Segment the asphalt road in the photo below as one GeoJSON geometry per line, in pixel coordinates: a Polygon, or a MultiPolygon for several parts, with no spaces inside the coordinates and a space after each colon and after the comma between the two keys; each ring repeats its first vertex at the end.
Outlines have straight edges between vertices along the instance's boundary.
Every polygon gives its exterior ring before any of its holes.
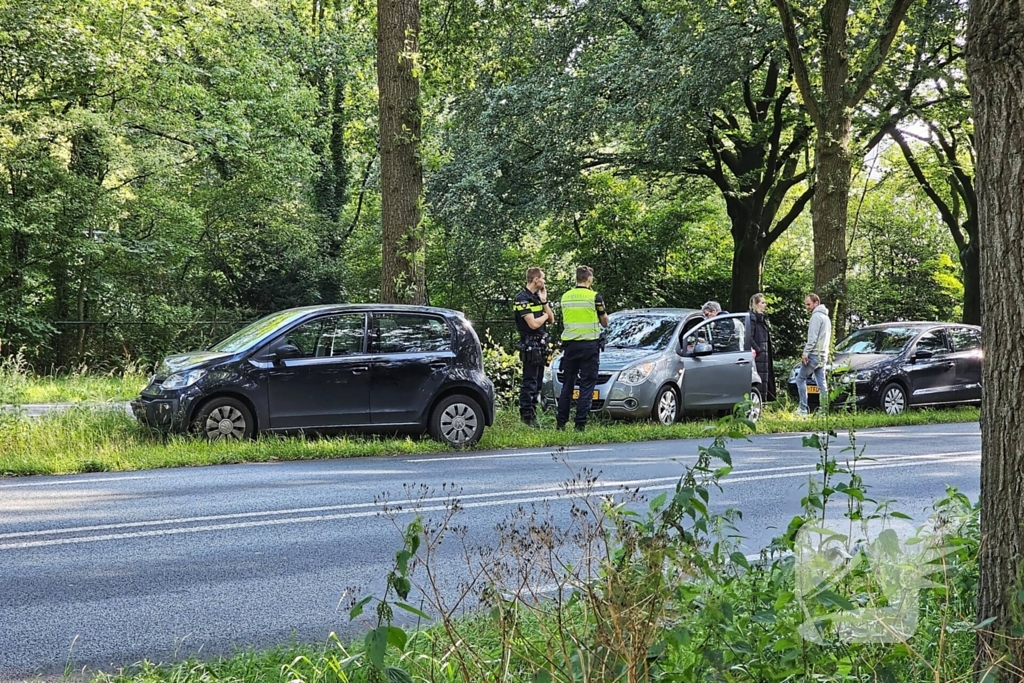
{"type": "MultiPolygon", "coordinates": [[[[437,498],[425,502],[425,515],[443,513],[442,484],[458,486],[463,510],[458,519],[469,528],[472,543],[493,544],[495,525],[519,506],[550,501],[557,515],[567,509],[560,484],[581,468],[593,468],[600,491],[615,492],[622,486],[637,487],[648,497],[671,488],[706,439],[578,447],[553,459],[551,450],[515,451],[225,466],[108,474],[0,479],[0,681],[59,675],[66,666],[110,671],[143,659],[166,662],[190,655],[208,656],[295,640],[322,642],[331,631],[351,638],[363,626],[349,624],[342,596],[378,591],[402,538],[390,521],[379,517],[375,497],[388,490],[393,500],[403,500],[406,483],[437,488],[437,498]]],[[[859,465],[874,498],[899,500],[897,508],[921,521],[949,483],[975,499],[979,492],[980,432],[977,423],[865,430],[857,435],[872,461],[859,465]]],[[[730,444],[735,470],[713,502],[717,510],[731,504],[742,509],[743,552],[755,554],[799,512],[799,501],[818,455],[801,446],[801,435],[766,435],[730,444]]],[[[440,559],[452,588],[460,579],[458,554],[452,546],[440,559]]]]}

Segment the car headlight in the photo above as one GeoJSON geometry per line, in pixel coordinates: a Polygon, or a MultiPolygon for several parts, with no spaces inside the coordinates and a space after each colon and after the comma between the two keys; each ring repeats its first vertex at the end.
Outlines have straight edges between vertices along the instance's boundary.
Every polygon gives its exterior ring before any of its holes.
{"type": "Polygon", "coordinates": [[[645,362],[630,367],[623,371],[619,376],[618,381],[624,384],[631,385],[637,385],[642,383],[647,380],[655,367],[655,363],[651,362],[645,362]]]}
{"type": "Polygon", "coordinates": [[[874,378],[875,370],[859,370],[853,374],[854,381],[859,382],[866,382],[870,381],[874,378]]]}
{"type": "Polygon", "coordinates": [[[198,369],[179,373],[175,373],[166,378],[163,383],[162,388],[168,390],[173,390],[185,388],[191,386],[197,382],[208,373],[206,369],[198,369]]]}
{"type": "Polygon", "coordinates": [[[551,382],[553,379],[553,371],[552,366],[545,366],[543,373],[543,382],[551,382]]]}

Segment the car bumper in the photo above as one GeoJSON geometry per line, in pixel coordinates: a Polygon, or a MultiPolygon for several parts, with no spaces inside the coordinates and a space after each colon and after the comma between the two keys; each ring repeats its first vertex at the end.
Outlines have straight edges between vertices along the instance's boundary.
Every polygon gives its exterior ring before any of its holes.
{"type": "MultiPolygon", "coordinates": [[[[599,412],[614,418],[647,418],[651,416],[655,400],[660,386],[652,382],[646,382],[639,385],[627,385],[617,382],[617,373],[612,373],[611,379],[603,384],[594,387],[598,394],[592,405],[591,412],[599,412]]],[[[553,378],[545,381],[541,393],[541,405],[547,409],[555,409],[563,385],[553,378]]]]}
{"type": "Polygon", "coordinates": [[[189,422],[189,411],[198,396],[190,392],[180,395],[142,395],[130,402],[131,409],[135,417],[143,426],[155,431],[182,433],[188,430],[189,422]]]}

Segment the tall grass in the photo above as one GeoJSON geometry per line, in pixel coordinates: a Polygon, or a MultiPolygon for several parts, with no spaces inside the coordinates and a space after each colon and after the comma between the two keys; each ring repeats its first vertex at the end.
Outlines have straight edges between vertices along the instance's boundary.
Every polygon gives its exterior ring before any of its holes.
{"type": "MultiPolygon", "coordinates": [[[[139,426],[119,405],[111,408],[77,407],[33,418],[15,410],[0,411],[0,475],[64,474],[82,472],[137,470],[155,468],[269,461],[422,454],[444,451],[446,447],[425,437],[346,434],[323,438],[265,436],[249,442],[212,444],[187,436],[160,437],[139,426]]],[[[715,422],[708,420],[693,420],[665,426],[651,422],[615,422],[596,419],[584,433],[529,428],[521,424],[515,411],[503,410],[473,450],[520,448],[542,448],[706,437],[715,422]]],[[[893,417],[876,412],[832,416],[832,427],[840,429],[977,421],[978,409],[962,408],[951,410],[920,410],[893,417]]],[[[823,426],[819,419],[797,419],[787,412],[767,411],[757,426],[758,433],[806,432],[823,426]]]]}
{"type": "Polygon", "coordinates": [[[82,365],[45,375],[34,374],[20,353],[15,356],[0,360],[0,405],[16,405],[50,403],[69,403],[126,401],[136,396],[146,384],[148,377],[141,364],[129,362],[122,367],[114,369],[105,369],[82,365]]]}

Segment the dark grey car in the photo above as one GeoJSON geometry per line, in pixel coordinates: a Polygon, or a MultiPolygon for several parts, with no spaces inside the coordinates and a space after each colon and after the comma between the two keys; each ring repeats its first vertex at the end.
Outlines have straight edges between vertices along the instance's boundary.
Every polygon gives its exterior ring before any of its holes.
{"type": "Polygon", "coordinates": [[[326,305],[285,310],[258,320],[210,349],[167,357],[132,407],[139,420],[157,430],[175,432],[193,431],[211,440],[246,439],[260,432],[332,431],[347,429],[382,432],[402,431],[427,432],[440,441],[457,446],[475,443],[494,418],[494,388],[484,373],[480,343],[469,321],[459,312],[441,308],[383,305],[326,305]]]}
{"type": "MultiPolygon", "coordinates": [[[[749,396],[751,406],[749,417],[758,419],[761,409],[760,378],[754,369],[747,314],[720,315],[706,321],[697,309],[648,308],[616,312],[610,316],[605,352],[601,354],[599,374],[593,398],[593,410],[618,418],[651,418],[663,424],[671,424],[683,415],[730,409],[749,396]]],[[[555,405],[564,382],[557,357],[546,370],[541,402],[549,408],[555,405]]]]}

